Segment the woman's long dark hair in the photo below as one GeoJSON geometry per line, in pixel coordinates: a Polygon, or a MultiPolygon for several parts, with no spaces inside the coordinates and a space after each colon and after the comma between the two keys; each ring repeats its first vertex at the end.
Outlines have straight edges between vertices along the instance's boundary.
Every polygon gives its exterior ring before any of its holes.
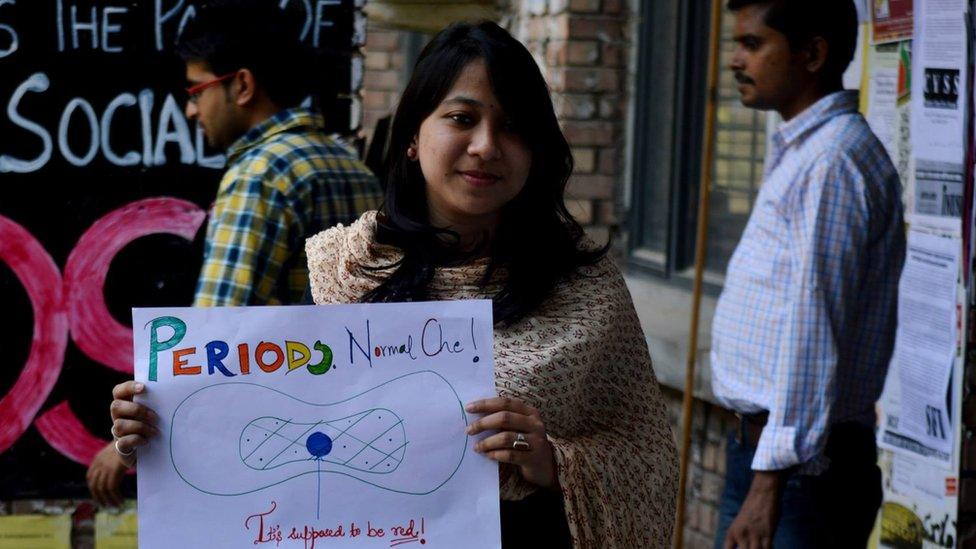
{"type": "Polygon", "coordinates": [[[456,233],[430,225],[425,181],[418,162],[409,160],[406,153],[425,119],[436,109],[465,67],[474,60],[483,61],[495,94],[532,154],[532,163],[524,189],[502,209],[498,228],[490,244],[488,266],[482,280],[486,285],[500,266],[508,271],[500,291],[493,296],[495,322],[513,322],[539,307],[559,282],[583,265],[592,265],[605,255],[608,246],[593,250],[582,249],[583,230],[566,209],[563,194],[574,164],[570,148],[560,129],[545,80],[528,50],[497,24],[486,22],[475,25],[459,23],[444,29],[423,49],[398,106],[392,126],[388,157],[384,166],[386,195],[377,230],[377,241],[399,247],[405,255],[385,282],[362,297],[362,302],[419,301],[428,299],[428,288],[437,266],[463,263],[472,257],[451,244],[459,241],[456,233]]]}

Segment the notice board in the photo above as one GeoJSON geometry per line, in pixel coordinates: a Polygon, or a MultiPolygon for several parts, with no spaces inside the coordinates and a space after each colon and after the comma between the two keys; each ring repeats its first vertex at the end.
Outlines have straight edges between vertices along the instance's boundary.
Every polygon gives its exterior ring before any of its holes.
{"type": "MultiPolygon", "coordinates": [[[[132,376],[131,307],[189,305],[201,262],[203,230],[225,162],[223,153],[209,148],[199,128],[183,116],[183,64],[172,50],[175,39],[197,12],[198,3],[181,0],[88,1],[84,0],[0,0],[0,283],[3,316],[0,343],[5,365],[0,371],[0,491],[5,498],[86,496],[84,471],[97,451],[108,440],[110,387],[132,376]]],[[[362,62],[355,52],[365,39],[365,19],[354,0],[273,0],[284,8],[298,10],[304,18],[300,37],[319,52],[324,65],[307,67],[311,71],[330,70],[329,88],[315,95],[342,95],[324,112],[331,131],[343,132],[358,127],[358,107],[352,91],[360,88],[362,62]]]]}

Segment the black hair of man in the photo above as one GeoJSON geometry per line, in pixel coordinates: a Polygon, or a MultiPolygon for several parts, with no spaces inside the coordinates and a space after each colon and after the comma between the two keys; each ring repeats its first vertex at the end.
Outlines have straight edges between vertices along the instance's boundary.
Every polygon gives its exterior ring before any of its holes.
{"type": "Polygon", "coordinates": [[[314,80],[312,75],[315,58],[313,50],[301,41],[302,15],[294,9],[280,8],[278,2],[267,0],[209,0],[200,6],[177,40],[176,52],[186,62],[203,62],[211,72],[218,76],[246,68],[251,71],[258,85],[278,108],[287,108],[296,106],[312,93],[314,80]]]}
{"type": "Polygon", "coordinates": [[[766,6],[765,21],[767,26],[785,35],[792,49],[796,51],[806,46],[816,37],[822,37],[828,44],[828,57],[819,83],[826,85],[832,85],[840,82],[844,73],[854,57],[858,31],[858,16],[853,0],[728,0],[728,9],[734,12],[751,5],[766,6]]]}

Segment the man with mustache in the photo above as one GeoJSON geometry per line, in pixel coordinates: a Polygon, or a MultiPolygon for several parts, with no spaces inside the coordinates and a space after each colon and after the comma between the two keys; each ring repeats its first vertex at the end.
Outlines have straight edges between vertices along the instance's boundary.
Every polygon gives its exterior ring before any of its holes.
{"type": "MultiPolygon", "coordinates": [[[[314,65],[314,51],[300,40],[301,20],[298,13],[267,0],[212,0],[203,3],[180,37],[175,49],[185,62],[187,84],[186,116],[198,121],[211,145],[227,151],[228,166],[209,217],[203,259],[193,306],[284,305],[302,303],[308,281],[304,245],[306,238],[339,223],[351,223],[367,210],[375,209],[381,200],[380,185],[351,148],[324,133],[325,120],[317,110],[302,105],[315,92],[312,71],[338,68],[314,65]]],[[[85,477],[95,500],[102,505],[121,505],[119,487],[126,468],[112,443],[97,454],[85,477]]]]}
{"type": "Polygon", "coordinates": [[[905,250],[900,180],[884,149],[857,110],[858,92],[843,90],[842,77],[854,54],[858,23],[853,0],[729,0],[728,7],[736,16],[734,35],[737,46],[730,62],[744,106],[778,112],[785,121],[772,138],[762,185],[749,221],[729,265],[725,284],[713,321],[711,361],[714,394],[741,418],[728,443],[726,485],[722,497],[716,548],[865,547],[883,495],[873,428],[876,422],[874,406],[881,393],[894,341],[897,288],[905,250]]]}

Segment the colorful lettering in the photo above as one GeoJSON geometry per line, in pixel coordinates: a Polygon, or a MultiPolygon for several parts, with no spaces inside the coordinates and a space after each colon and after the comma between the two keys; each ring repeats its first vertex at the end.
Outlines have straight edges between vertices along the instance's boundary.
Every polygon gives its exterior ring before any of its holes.
{"type": "Polygon", "coordinates": [[[184,375],[196,375],[200,374],[202,370],[202,366],[187,366],[188,360],[182,357],[186,355],[193,355],[196,351],[196,347],[192,347],[188,348],[182,349],[173,352],[173,376],[184,375]]]}
{"type": "Polygon", "coordinates": [[[264,371],[270,373],[276,371],[283,364],[285,356],[283,351],[280,346],[271,342],[260,342],[256,349],[255,356],[256,363],[264,371]],[[264,361],[264,355],[268,352],[273,352],[276,356],[275,361],[269,364],[264,361]]]}
{"type": "Polygon", "coordinates": [[[307,364],[311,358],[311,351],[305,344],[293,341],[285,341],[288,359],[288,373],[307,364]]]}
{"type": "Polygon", "coordinates": [[[316,350],[321,352],[323,356],[321,361],[316,364],[309,364],[307,367],[308,371],[314,375],[320,375],[325,373],[332,367],[333,357],[333,353],[330,347],[324,344],[320,341],[316,341],[313,346],[316,350]]]}
{"type": "Polygon", "coordinates": [[[244,375],[249,374],[249,348],[248,344],[244,343],[238,345],[239,365],[240,374],[244,375]]]}
{"type": "MultiPolygon", "coordinates": [[[[150,334],[150,359],[148,377],[148,381],[157,381],[158,359],[158,353],[173,348],[182,340],[186,333],[186,325],[181,319],[174,317],[168,316],[154,319],[151,323],[150,334]],[[165,341],[159,341],[158,336],[158,330],[164,326],[172,329],[175,332],[165,341]]],[[[174,352],[174,373],[176,370],[176,357],[174,352]]]]}
{"type": "Polygon", "coordinates": [[[228,377],[232,377],[236,375],[227,370],[222,361],[229,355],[229,347],[227,343],[223,341],[211,341],[204,347],[207,355],[208,369],[208,374],[213,376],[215,369],[219,370],[222,374],[228,377]]]}

